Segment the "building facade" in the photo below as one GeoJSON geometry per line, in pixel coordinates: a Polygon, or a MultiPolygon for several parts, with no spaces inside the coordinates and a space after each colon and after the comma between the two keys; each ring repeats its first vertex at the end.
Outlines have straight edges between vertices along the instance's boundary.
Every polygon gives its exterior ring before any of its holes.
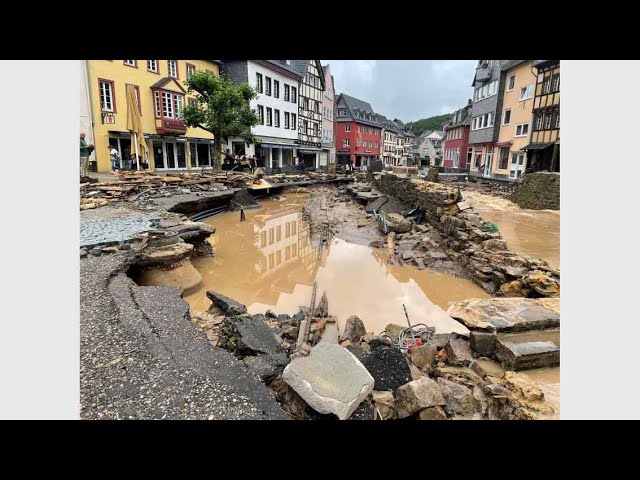
{"type": "Polygon", "coordinates": [[[342,164],[350,163],[356,167],[369,166],[371,160],[379,160],[381,145],[381,130],[382,126],[379,122],[378,117],[373,110],[371,104],[341,93],[336,100],[336,143],[337,163],[342,164]]]}
{"type": "Polygon", "coordinates": [[[471,173],[491,178],[494,159],[494,154],[499,133],[499,123],[496,119],[500,117],[502,95],[504,88],[504,79],[501,68],[508,61],[502,60],[479,60],[472,85],[474,89],[471,126],[469,137],[469,143],[473,150],[473,162],[470,167],[471,173]]]}
{"type": "Polygon", "coordinates": [[[314,168],[318,166],[320,155],[322,151],[322,109],[325,86],[325,80],[319,60],[286,60],[290,65],[301,77],[298,90],[298,159],[304,161],[306,167],[314,168]]]}
{"type": "Polygon", "coordinates": [[[560,172],[560,60],[539,60],[533,63],[536,72],[531,141],[525,148],[530,158],[526,171],[551,171],[560,172]]]}
{"type": "Polygon", "coordinates": [[[257,140],[256,145],[246,145],[242,138],[228,138],[225,149],[229,154],[256,156],[258,165],[269,168],[294,168],[298,147],[298,92],[301,76],[283,61],[273,60],[223,60],[222,72],[234,83],[247,83],[257,91],[258,96],[250,102],[251,108],[257,112],[259,123],[251,129],[257,140]]]}
{"type": "Polygon", "coordinates": [[[531,132],[531,124],[536,76],[533,72],[533,60],[512,60],[503,64],[504,90],[502,96],[502,107],[499,119],[499,134],[491,174],[491,178],[514,180],[520,177],[525,171],[527,164],[527,155],[524,149],[529,143],[531,132]]]}
{"type": "Polygon", "coordinates": [[[473,148],[469,146],[469,135],[471,118],[472,102],[470,99],[468,105],[454,112],[451,121],[444,126],[443,155],[443,160],[442,165],[446,171],[463,171],[468,169],[473,157],[473,148]]]}
{"type": "Polygon", "coordinates": [[[187,94],[184,80],[195,70],[207,70],[218,76],[220,62],[216,60],[87,60],[84,65],[89,101],[93,142],[95,146],[94,156],[98,173],[111,171],[109,147],[114,147],[119,151],[126,167],[127,161],[136,168],[135,149],[131,146],[130,133],[127,129],[127,104],[125,91],[127,83],[134,85],[145,139],[148,149],[148,158],[140,158],[140,164],[159,170],[188,170],[192,168],[211,168],[213,155],[213,134],[198,128],[188,128],[180,118],[185,103],[196,100],[187,94]]]}
{"type": "Polygon", "coordinates": [[[382,126],[381,131],[381,141],[382,147],[381,156],[384,165],[388,167],[396,165],[400,156],[396,154],[397,138],[398,134],[397,130],[389,120],[386,117],[379,115],[379,121],[382,126]]]}
{"type": "Polygon", "coordinates": [[[418,155],[422,158],[428,158],[431,165],[440,166],[442,163],[442,156],[443,152],[442,147],[442,142],[444,138],[444,131],[439,131],[435,130],[433,131],[426,131],[416,138],[416,147],[418,155]]]}
{"type": "Polygon", "coordinates": [[[335,146],[335,98],[334,79],[331,73],[330,65],[322,66],[325,83],[325,88],[323,97],[322,112],[322,150],[319,161],[320,168],[331,164],[335,164],[335,157],[336,153],[335,146]]]}

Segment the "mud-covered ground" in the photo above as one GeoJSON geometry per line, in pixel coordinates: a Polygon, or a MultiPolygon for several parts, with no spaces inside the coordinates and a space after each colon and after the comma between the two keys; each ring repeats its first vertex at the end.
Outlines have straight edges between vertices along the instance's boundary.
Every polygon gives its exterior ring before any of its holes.
{"type": "Polygon", "coordinates": [[[321,234],[324,225],[328,225],[334,235],[348,242],[366,246],[375,241],[383,241],[387,238],[379,229],[376,221],[366,214],[364,205],[359,205],[343,187],[337,187],[330,185],[322,185],[308,189],[312,192],[310,199],[304,208],[305,219],[309,222],[314,239],[321,234]]]}

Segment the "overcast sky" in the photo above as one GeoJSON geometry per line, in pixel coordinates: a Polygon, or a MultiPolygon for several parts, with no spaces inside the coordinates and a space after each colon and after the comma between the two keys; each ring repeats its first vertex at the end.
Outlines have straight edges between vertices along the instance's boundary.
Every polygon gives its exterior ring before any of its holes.
{"type": "Polygon", "coordinates": [[[330,64],[336,86],[336,94],[344,93],[370,103],[375,112],[383,115],[390,119],[398,118],[405,122],[415,121],[420,119],[451,112],[466,105],[468,99],[472,97],[472,83],[477,60],[321,60],[322,64],[330,64]]]}

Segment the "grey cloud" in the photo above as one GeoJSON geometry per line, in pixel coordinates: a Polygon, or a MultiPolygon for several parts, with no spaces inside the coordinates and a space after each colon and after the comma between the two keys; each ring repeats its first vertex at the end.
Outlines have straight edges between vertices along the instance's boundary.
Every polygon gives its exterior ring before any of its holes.
{"type": "Polygon", "coordinates": [[[391,118],[399,118],[406,122],[450,112],[465,105],[472,94],[472,82],[477,60],[322,60],[323,64],[331,64],[337,93],[344,93],[369,102],[376,112],[391,118]]]}

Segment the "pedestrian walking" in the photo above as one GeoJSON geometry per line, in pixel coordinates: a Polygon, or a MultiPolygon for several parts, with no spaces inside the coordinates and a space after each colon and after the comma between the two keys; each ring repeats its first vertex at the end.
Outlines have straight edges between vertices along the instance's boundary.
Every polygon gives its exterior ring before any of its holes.
{"type": "Polygon", "coordinates": [[[80,135],[80,177],[87,177],[88,161],[89,157],[94,147],[86,143],[85,138],[85,132],[81,132],[80,135]]]}
{"type": "Polygon", "coordinates": [[[117,149],[113,146],[108,146],[109,150],[112,167],[113,171],[121,169],[120,162],[120,155],[117,149]]]}

